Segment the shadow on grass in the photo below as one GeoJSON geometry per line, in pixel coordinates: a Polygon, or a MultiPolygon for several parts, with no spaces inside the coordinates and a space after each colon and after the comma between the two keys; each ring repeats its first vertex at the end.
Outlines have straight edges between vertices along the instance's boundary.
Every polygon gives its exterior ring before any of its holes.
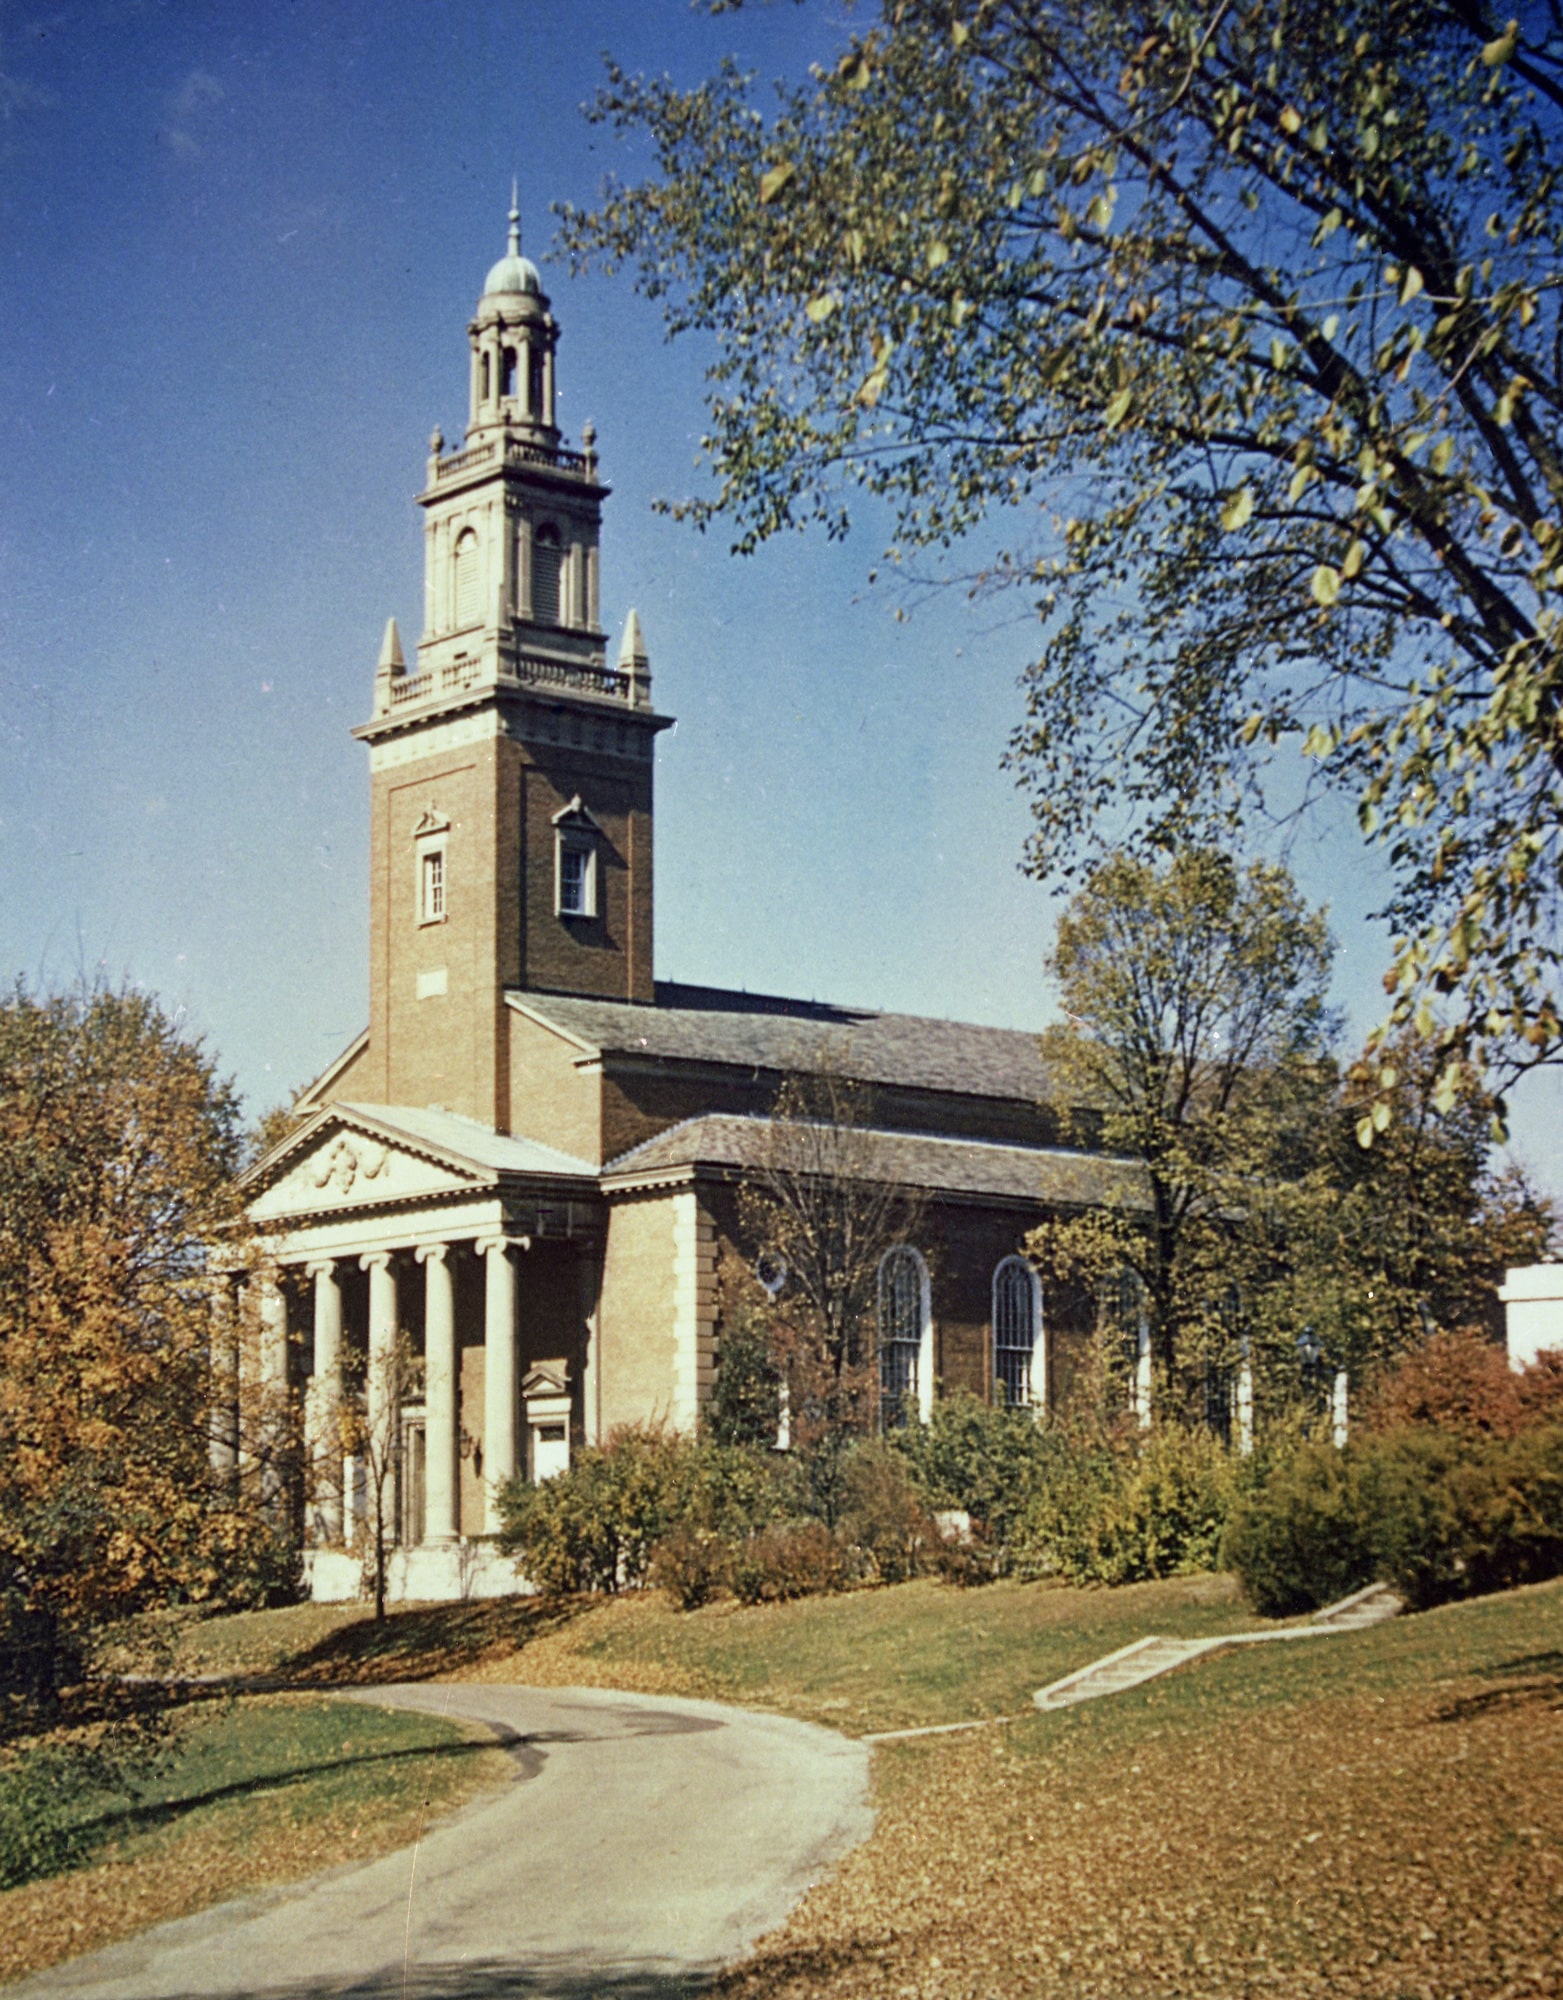
{"type": "Polygon", "coordinates": [[[280,1663],[268,1674],[256,1679],[322,1686],[370,1684],[387,1680],[416,1681],[519,1649],[566,1625],[583,1612],[591,1600],[547,1601],[534,1598],[505,1598],[475,1602],[391,1609],[383,1620],[366,1619],[342,1627],[280,1663]]]}
{"type": "Polygon", "coordinates": [[[1539,1704],[1554,1710],[1563,1709],[1563,1651],[1556,1650],[1518,1656],[1486,1671],[1493,1684],[1439,1706],[1432,1718],[1438,1722],[1463,1722],[1491,1713],[1539,1704]]]}

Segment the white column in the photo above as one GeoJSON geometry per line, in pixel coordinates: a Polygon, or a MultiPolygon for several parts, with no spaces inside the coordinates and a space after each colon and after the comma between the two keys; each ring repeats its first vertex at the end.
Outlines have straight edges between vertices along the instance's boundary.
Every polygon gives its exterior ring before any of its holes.
{"type": "Polygon", "coordinates": [[[555,400],[554,383],[554,356],[552,346],[545,343],[543,354],[543,400],[544,406],[541,416],[541,421],[549,426],[553,425],[555,400]]]}
{"type": "Polygon", "coordinates": [[[288,1369],[286,1298],[272,1273],[260,1280],[258,1307],[260,1325],[259,1350],[260,1424],[262,1459],[261,1491],[263,1500],[275,1501],[282,1492],[282,1456],[286,1442],[288,1369]]]}
{"type": "Polygon", "coordinates": [[[586,548],[586,623],[590,629],[595,630],[599,627],[600,611],[599,554],[598,545],[594,541],[586,548]]]}
{"type": "Polygon", "coordinates": [[[1332,1441],[1337,1449],[1344,1448],[1348,1438],[1348,1412],[1349,1380],[1347,1370],[1340,1369],[1334,1375],[1331,1404],[1332,1426],[1332,1441]]]}
{"type": "Polygon", "coordinates": [[[328,1545],[343,1540],[343,1462],[338,1424],[342,1381],[342,1296],[333,1261],[325,1260],[305,1266],[313,1285],[313,1336],[312,1379],[306,1415],[306,1442],[316,1539],[328,1545]]]}
{"type": "Polygon", "coordinates": [[[369,1273],[368,1366],[366,1388],[366,1411],[373,1451],[388,1458],[394,1449],[395,1358],[397,1327],[397,1288],[390,1252],[368,1253],[360,1258],[360,1268],[369,1273]]]}
{"type": "Polygon", "coordinates": [[[600,1386],[599,1345],[601,1266],[599,1260],[587,1250],[578,1254],[577,1269],[579,1308],[585,1339],[582,1399],[584,1442],[593,1447],[599,1442],[600,1386]]]}
{"type": "Polygon", "coordinates": [[[517,519],[515,529],[516,614],[520,618],[529,620],[532,615],[532,533],[530,520],[523,515],[517,519]]]}
{"type": "Polygon", "coordinates": [[[239,1328],[233,1282],[227,1274],[220,1274],[211,1281],[209,1460],[218,1492],[227,1498],[233,1494],[237,1477],[239,1421],[239,1328]]]}
{"type": "Polygon", "coordinates": [[[1139,1325],[1134,1387],[1134,1406],[1138,1427],[1143,1430],[1149,1429],[1152,1419],[1152,1351],[1149,1318],[1142,1312],[1139,1325]]]}
{"type": "Polygon", "coordinates": [[[447,1244],[422,1246],[416,1253],[425,1274],[425,1542],[450,1543],[458,1539],[458,1487],[459,1453],[456,1340],[453,1277],[447,1244]]]}
{"type": "Polygon", "coordinates": [[[516,1355],[516,1275],[507,1239],[497,1237],[480,1240],[476,1247],[486,1258],[485,1309],[484,1479],[486,1491],[486,1529],[492,1533],[501,1526],[496,1500],[497,1489],[513,1476],[517,1468],[516,1355]]]}
{"type": "Polygon", "coordinates": [[[1254,1394],[1254,1380],[1251,1360],[1245,1355],[1238,1370],[1236,1392],[1237,1441],[1239,1453],[1245,1456],[1251,1455],[1254,1448],[1253,1402],[1254,1394]]]}

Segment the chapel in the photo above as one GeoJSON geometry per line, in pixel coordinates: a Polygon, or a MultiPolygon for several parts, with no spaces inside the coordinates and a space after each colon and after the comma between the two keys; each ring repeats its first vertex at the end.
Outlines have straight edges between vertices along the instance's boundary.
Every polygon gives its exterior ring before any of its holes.
{"type": "MultiPolygon", "coordinates": [[[[784,1081],[817,1072],[845,1078],[873,1107],[856,1152],[864,1173],[924,1191],[917,1240],[891,1247],[880,1270],[879,1363],[887,1407],[921,1410],[955,1387],[1045,1409],[1065,1398],[1084,1329],[1079,1309],[1045,1297],[1022,1244],[1042,1215],[1130,1193],[1126,1164],[1063,1145],[1036,1037],[1029,1033],[659,981],[654,956],[654,774],[661,713],[640,621],[627,609],[611,662],[598,591],[604,485],[592,425],[568,445],[555,418],[559,329],[511,207],[507,252],[491,267],[468,328],[468,424],[452,449],[436,429],[418,502],[425,514],[424,630],[410,661],[392,619],[379,652],[368,719],[353,731],[366,752],[372,813],[368,1027],[297,1101],[294,1129],[250,1171],[251,1212],[270,1256],[260,1301],[262,1371],[295,1397],[312,1459],[340,1457],[335,1413],[353,1381],[385,1399],[383,1360],[399,1340],[419,1358],[417,1394],[370,1413],[395,1428],[396,1593],[427,1598],[517,1587],[490,1548],[497,1486],[516,1474],[543,1480],[625,1422],[696,1426],[722,1358],[718,1257],[749,1258],[736,1193],[763,1154],[768,1118],[784,1081]]],[[[296,1509],[316,1595],[354,1594],[359,1563],[349,1555],[364,1469],[316,1466],[296,1509]]]]}

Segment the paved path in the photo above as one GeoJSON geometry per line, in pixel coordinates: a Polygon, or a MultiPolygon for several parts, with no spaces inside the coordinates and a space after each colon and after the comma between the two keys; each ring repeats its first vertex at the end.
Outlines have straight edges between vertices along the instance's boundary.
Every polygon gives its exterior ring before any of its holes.
{"type": "Polygon", "coordinates": [[[1320,1638],[1357,1630],[1399,1614],[1401,1601],[1385,1584],[1376,1583],[1314,1613],[1306,1624],[1190,1639],[1146,1636],[1037,1691],[1033,1701],[1044,1712],[1113,1694],[1155,1678],[1191,1660],[1227,1647],[1320,1638]]]}
{"type": "Polygon", "coordinates": [[[810,1882],[869,1833],[868,1748],[810,1724],[693,1701],[601,1691],[426,1684],[369,1690],[361,1698],[488,1723],[510,1743],[518,1781],[433,1830],[413,1849],[179,1920],[6,1989],[9,2000],[297,2000],[316,1995],[385,2000],[674,2000],[779,1923],[810,1882]]]}

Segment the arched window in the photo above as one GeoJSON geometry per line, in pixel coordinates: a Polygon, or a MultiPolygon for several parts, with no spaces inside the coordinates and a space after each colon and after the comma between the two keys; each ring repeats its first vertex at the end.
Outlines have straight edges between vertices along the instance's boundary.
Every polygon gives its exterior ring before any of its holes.
{"type": "Polygon", "coordinates": [[[534,622],[556,626],[560,621],[560,589],[561,547],[557,530],[546,524],[537,529],[534,542],[532,570],[532,604],[534,622]]]}
{"type": "Polygon", "coordinates": [[[1037,1274],[1023,1256],[1008,1256],[997,1265],[992,1280],[992,1320],[995,1382],[1006,1406],[1015,1407],[1044,1404],[1046,1397],[1045,1349],[1042,1340],[1041,1292],[1037,1274]]]}
{"type": "Polygon", "coordinates": [[[536,347],[528,347],[528,409],[532,417],[540,423],[548,421],[548,413],[544,408],[544,376],[542,355],[536,347]]]}
{"type": "Polygon", "coordinates": [[[490,357],[486,351],[480,356],[480,371],[481,381],[480,400],[485,403],[489,401],[491,376],[490,371],[490,357]]]}
{"type": "Polygon", "coordinates": [[[886,1252],[878,1268],[877,1323],[880,1388],[880,1426],[887,1430],[905,1423],[913,1414],[923,1414],[931,1391],[931,1358],[927,1353],[929,1324],[927,1271],[920,1254],[908,1245],[896,1245],[886,1252]]]}
{"type": "Polygon", "coordinates": [[[517,362],[516,350],[512,347],[505,347],[502,352],[502,359],[500,393],[503,398],[513,398],[516,392],[517,362]]]}
{"type": "Polygon", "coordinates": [[[478,624],[481,617],[481,596],[479,572],[479,546],[477,533],[468,527],[459,535],[455,550],[455,624],[458,629],[478,624]]]}

